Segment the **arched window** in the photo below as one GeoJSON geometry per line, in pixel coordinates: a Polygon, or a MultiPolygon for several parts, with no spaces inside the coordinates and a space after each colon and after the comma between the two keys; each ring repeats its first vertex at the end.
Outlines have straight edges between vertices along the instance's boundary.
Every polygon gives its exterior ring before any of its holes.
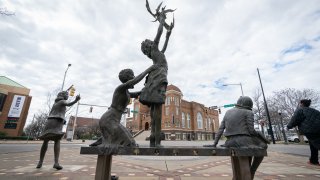
{"type": "Polygon", "coordinates": [[[185,128],[185,114],[183,111],[181,114],[181,127],[184,128],[185,128]]]}
{"type": "Polygon", "coordinates": [[[211,128],[212,126],[212,131],[215,131],[215,121],[216,120],[212,119],[212,123],[211,128]]]}
{"type": "Polygon", "coordinates": [[[200,112],[198,112],[197,115],[197,121],[198,129],[203,129],[203,120],[202,116],[200,112]]]}
{"type": "Polygon", "coordinates": [[[191,120],[189,112],[187,115],[187,128],[190,129],[191,127],[191,120]]]}

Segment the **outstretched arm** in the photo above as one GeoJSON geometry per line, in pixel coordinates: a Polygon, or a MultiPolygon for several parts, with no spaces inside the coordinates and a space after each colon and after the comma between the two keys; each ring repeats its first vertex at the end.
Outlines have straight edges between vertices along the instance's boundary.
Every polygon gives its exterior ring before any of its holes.
{"type": "Polygon", "coordinates": [[[141,93],[141,91],[137,91],[139,92],[129,92],[131,98],[137,98],[141,93]]]}
{"type": "Polygon", "coordinates": [[[171,30],[168,30],[166,34],[166,39],[163,47],[161,51],[163,54],[165,52],[168,44],[169,39],[171,34],[171,30]]]}
{"type": "Polygon", "coordinates": [[[77,95],[74,101],[70,102],[64,101],[66,102],[65,105],[66,106],[71,106],[77,102],[81,99],[80,95],[77,95]]]}
{"type": "Polygon", "coordinates": [[[174,19],[173,17],[173,21],[170,26],[165,23],[164,22],[164,27],[167,29],[166,38],[164,45],[161,51],[163,54],[165,52],[167,47],[168,43],[171,33],[171,32],[174,27],[174,19]]]}
{"type": "Polygon", "coordinates": [[[142,80],[146,75],[157,68],[157,65],[153,65],[151,66],[143,72],[134,78],[135,79],[130,80],[120,86],[127,88],[127,89],[132,86],[136,84],[142,80]]]}
{"type": "Polygon", "coordinates": [[[162,33],[163,33],[163,25],[164,19],[161,18],[163,17],[160,17],[159,22],[160,22],[159,25],[158,30],[156,36],[154,40],[154,42],[156,45],[158,47],[162,33]]]}

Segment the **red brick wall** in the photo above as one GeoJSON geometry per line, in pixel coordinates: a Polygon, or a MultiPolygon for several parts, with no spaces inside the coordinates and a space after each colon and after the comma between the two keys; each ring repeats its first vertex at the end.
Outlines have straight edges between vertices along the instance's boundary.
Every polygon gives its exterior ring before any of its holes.
{"type": "Polygon", "coordinates": [[[32,97],[27,95],[8,92],[8,94],[3,108],[0,117],[0,131],[3,132],[7,133],[8,136],[21,136],[24,126],[25,125],[29,109],[32,98],[32,97]],[[22,109],[20,117],[17,122],[17,126],[16,129],[5,129],[4,126],[8,119],[8,115],[14,96],[15,95],[21,95],[26,97],[24,102],[23,109],[22,109]]]}

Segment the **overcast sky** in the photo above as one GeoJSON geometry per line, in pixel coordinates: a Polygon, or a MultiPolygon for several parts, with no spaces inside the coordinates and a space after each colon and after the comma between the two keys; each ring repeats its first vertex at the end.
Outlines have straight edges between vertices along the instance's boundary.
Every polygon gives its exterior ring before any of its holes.
{"type": "MultiPolygon", "coordinates": [[[[208,106],[220,106],[226,104],[234,103],[241,94],[240,85],[221,86],[225,84],[241,83],[245,95],[252,96],[256,89],[260,87],[257,68],[259,68],[266,96],[270,95],[275,91],[286,88],[294,88],[299,89],[308,88],[320,90],[320,62],[320,4],[318,0],[177,0],[166,0],[163,4],[172,9],[178,8],[174,13],[175,24],[166,53],[169,68],[168,77],[169,84],[173,84],[180,88],[185,100],[198,102],[208,106]]],[[[1,0],[0,5],[1,11],[14,12],[13,16],[0,15],[0,75],[6,76],[30,89],[33,97],[27,121],[31,121],[34,113],[43,108],[46,101],[47,94],[61,88],[63,77],[69,63],[72,64],[67,73],[65,84],[65,89],[73,84],[82,98],[80,102],[84,103],[109,106],[114,89],[119,83],[118,74],[121,69],[130,68],[137,74],[142,72],[151,65],[152,61],[141,53],[140,44],[145,39],[154,39],[158,24],[147,11],[145,7],[145,0],[72,0],[50,1],[30,0],[26,1],[10,0],[1,0]]],[[[94,113],[89,113],[89,107],[80,107],[78,116],[100,117],[107,108],[94,108],[94,113]]],[[[161,0],[149,0],[151,10],[155,10],[161,0]]],[[[143,81],[133,90],[140,90],[143,86],[143,81]]],[[[169,24],[172,20],[172,14],[166,19],[169,24]]],[[[75,115],[75,109],[70,114],[75,115]]]]}

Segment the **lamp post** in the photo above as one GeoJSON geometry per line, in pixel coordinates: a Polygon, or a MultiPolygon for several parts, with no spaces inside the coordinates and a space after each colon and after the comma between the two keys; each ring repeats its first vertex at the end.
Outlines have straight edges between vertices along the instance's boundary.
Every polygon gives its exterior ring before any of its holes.
{"type": "Polygon", "coordinates": [[[62,92],[63,90],[66,76],[68,70],[71,65],[72,64],[68,64],[68,66],[65,72],[62,85],[61,90],[62,92]]]}
{"type": "Polygon", "coordinates": [[[223,84],[223,86],[236,85],[240,85],[241,89],[242,96],[244,96],[242,85],[241,83],[237,84],[223,84]]]}
{"type": "Polygon", "coordinates": [[[266,113],[268,120],[269,127],[270,131],[271,139],[272,137],[273,144],[275,144],[275,140],[273,131],[272,126],[271,120],[268,108],[266,99],[265,97],[262,83],[258,67],[257,69],[258,75],[261,87],[261,89],[264,101],[264,105],[266,113]]]}

